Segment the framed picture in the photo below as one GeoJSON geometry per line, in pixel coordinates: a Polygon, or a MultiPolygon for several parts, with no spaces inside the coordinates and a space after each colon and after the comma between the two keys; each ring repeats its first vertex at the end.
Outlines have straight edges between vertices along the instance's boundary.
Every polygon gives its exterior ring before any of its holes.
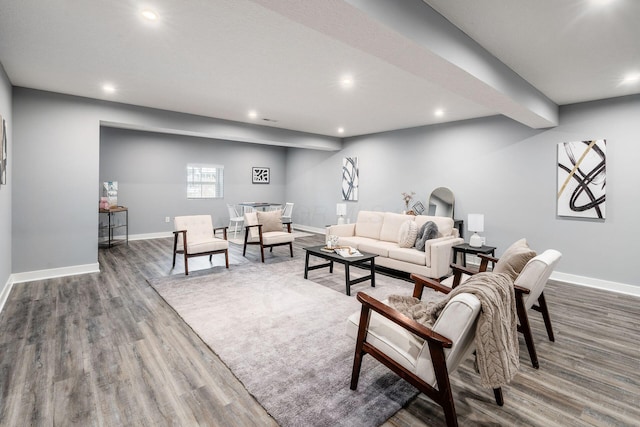
{"type": "Polygon", "coordinates": [[[557,216],[598,219],[605,220],[606,182],[606,139],[568,142],[558,144],[557,149],[558,160],[557,167],[557,216]]]}
{"type": "Polygon", "coordinates": [[[425,209],[424,205],[419,201],[417,201],[412,207],[411,209],[418,215],[422,215],[424,213],[425,209]]]}
{"type": "Polygon", "coordinates": [[[342,200],[349,201],[358,201],[359,178],[358,157],[344,157],[342,165],[342,200]]]}
{"type": "Polygon", "coordinates": [[[252,167],[252,184],[270,184],[270,168],[266,167],[252,167]]]}
{"type": "Polygon", "coordinates": [[[3,185],[7,183],[7,144],[6,127],[6,123],[4,119],[0,115],[0,184],[3,185]]]}

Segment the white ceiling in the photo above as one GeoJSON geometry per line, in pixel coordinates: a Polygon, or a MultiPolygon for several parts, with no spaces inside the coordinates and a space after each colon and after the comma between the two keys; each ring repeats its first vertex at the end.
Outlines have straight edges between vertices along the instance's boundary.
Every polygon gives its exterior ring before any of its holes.
{"type": "Polygon", "coordinates": [[[640,72],[640,0],[610,0],[608,7],[593,5],[594,0],[401,0],[138,0],[120,1],[88,0],[0,0],[0,59],[13,85],[332,136],[350,136],[443,122],[501,114],[532,127],[548,127],[557,124],[556,105],[640,93],[640,84],[621,85],[625,72],[640,72]],[[145,22],[138,13],[148,6],[161,16],[156,23],[145,22]],[[345,91],[338,82],[347,73],[355,79],[354,87],[345,91]],[[116,93],[106,95],[101,88],[106,81],[116,85],[116,93]],[[246,116],[251,108],[259,113],[257,120],[246,116]],[[445,111],[443,118],[433,115],[438,107],[445,111]],[[344,134],[338,134],[337,127],[344,127],[344,134]]]}

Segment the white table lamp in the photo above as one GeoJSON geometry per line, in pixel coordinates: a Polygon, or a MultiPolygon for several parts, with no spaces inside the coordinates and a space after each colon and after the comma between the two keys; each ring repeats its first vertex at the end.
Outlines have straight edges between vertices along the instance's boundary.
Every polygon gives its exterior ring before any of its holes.
{"type": "Polygon", "coordinates": [[[336,213],[338,217],[337,223],[340,224],[344,224],[345,222],[345,218],[344,218],[347,212],[347,207],[345,203],[338,203],[336,206],[336,213]]]}
{"type": "Polygon", "coordinates": [[[476,233],[484,231],[484,214],[468,214],[468,230],[474,233],[469,240],[469,245],[473,247],[480,247],[483,245],[481,236],[476,233]]]}

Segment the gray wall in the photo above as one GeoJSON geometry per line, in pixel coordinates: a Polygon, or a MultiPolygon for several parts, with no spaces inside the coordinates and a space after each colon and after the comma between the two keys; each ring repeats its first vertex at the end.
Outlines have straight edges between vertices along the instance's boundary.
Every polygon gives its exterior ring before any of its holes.
{"type": "Polygon", "coordinates": [[[350,220],[354,220],[359,209],[389,210],[399,212],[404,208],[400,192],[415,191],[417,199],[425,203],[431,191],[440,186],[449,186],[456,195],[455,217],[466,220],[467,213],[483,213],[485,217],[485,236],[489,245],[497,246],[499,254],[516,239],[526,237],[533,248],[539,251],[549,248],[559,249],[564,255],[558,269],[562,273],[606,281],[640,286],[640,277],[632,266],[636,243],[634,225],[640,205],[636,168],[640,163],[640,119],[640,95],[561,107],[559,126],[548,130],[533,130],[502,117],[493,117],[351,138],[347,139],[342,153],[322,153],[290,149],[287,162],[289,181],[286,197],[308,207],[325,206],[333,209],[323,217],[309,217],[309,225],[320,227],[335,222],[335,203],[340,201],[340,177],[341,161],[344,156],[358,156],[360,171],[360,196],[358,202],[348,202],[350,220]],[[605,221],[591,221],[556,217],[556,152],[558,142],[607,138],[607,212],[605,221]]]}
{"type": "Polygon", "coordinates": [[[89,270],[97,263],[98,226],[99,166],[100,131],[101,124],[169,133],[274,145],[323,149],[336,149],[340,147],[340,139],[209,118],[20,88],[14,88],[13,95],[14,151],[12,159],[13,167],[13,211],[12,274],[86,265],[89,270]]]}
{"type": "MultiPolygon", "coordinates": [[[[565,254],[558,269],[561,273],[640,286],[631,264],[635,214],[640,206],[634,172],[640,158],[637,136],[640,132],[640,95],[561,107],[559,127],[546,130],[532,130],[501,116],[350,138],[346,140],[342,151],[331,152],[305,149],[320,147],[328,149],[341,145],[334,139],[283,131],[223,121],[31,90],[13,88],[12,211],[13,217],[13,273],[93,263],[97,262],[97,199],[99,192],[100,123],[130,123],[131,127],[166,132],[187,132],[220,140],[236,141],[245,138],[264,144],[274,141],[290,146],[285,153],[284,191],[284,200],[296,203],[294,222],[320,228],[335,221],[335,204],[340,201],[340,173],[342,157],[358,156],[360,163],[360,199],[348,204],[350,219],[354,220],[358,209],[403,210],[400,192],[415,190],[417,199],[425,202],[430,192],[438,186],[450,186],[456,195],[456,217],[464,219],[469,212],[484,213],[487,243],[498,247],[499,254],[515,239],[526,236],[535,249],[556,248],[565,254]],[[608,142],[607,219],[601,222],[557,218],[555,214],[556,172],[556,143],[592,138],[606,138],[608,142]]],[[[167,225],[162,223],[152,227],[136,224],[141,233],[163,231],[167,225]]],[[[162,212],[147,220],[152,223],[172,214],[162,212]]],[[[147,144],[153,135],[137,134],[147,144]]],[[[247,194],[236,199],[258,198],[247,194]]]]}
{"type": "MultiPolygon", "coordinates": [[[[118,181],[118,204],[129,207],[129,233],[134,235],[173,231],[173,217],[177,215],[202,214],[212,214],[216,226],[228,225],[227,203],[234,204],[244,201],[266,201],[284,203],[286,177],[285,156],[286,148],[238,142],[110,128],[102,127],[100,135],[100,181],[118,181]],[[186,198],[186,167],[188,163],[224,165],[224,199],[195,200],[186,198]],[[251,184],[251,166],[270,167],[270,184],[251,184]],[[171,224],[164,223],[167,216],[171,217],[171,224]]],[[[96,200],[101,191],[99,187],[96,191],[96,200]]]]}
{"type": "MultiPolygon", "coordinates": [[[[13,168],[12,105],[12,88],[1,62],[0,65],[0,114],[5,120],[7,128],[8,158],[7,185],[0,185],[0,296],[1,297],[8,283],[11,272],[12,252],[11,254],[12,234],[11,226],[12,222],[12,194],[13,180],[11,174],[13,168]]],[[[2,299],[0,298],[0,308],[2,305],[2,299]]]]}

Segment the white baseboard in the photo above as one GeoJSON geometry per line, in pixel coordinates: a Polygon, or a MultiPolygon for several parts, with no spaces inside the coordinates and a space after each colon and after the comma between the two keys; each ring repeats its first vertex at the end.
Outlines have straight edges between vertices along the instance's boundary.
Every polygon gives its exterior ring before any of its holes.
{"type": "Polygon", "coordinates": [[[555,281],[593,288],[639,297],[640,297],[640,286],[591,278],[589,277],[575,275],[559,272],[553,272],[550,279],[555,281]]]}
{"type": "Polygon", "coordinates": [[[98,263],[81,265],[34,271],[19,273],[14,273],[9,277],[13,284],[46,279],[83,274],[100,272],[98,263]]]}
{"type": "Polygon", "coordinates": [[[294,224],[293,227],[296,230],[310,232],[323,235],[327,233],[325,228],[321,228],[309,226],[294,224]]]}
{"type": "Polygon", "coordinates": [[[162,232],[150,233],[140,234],[130,235],[129,238],[130,241],[138,240],[142,240],[153,239],[162,238],[173,237],[173,232],[171,231],[167,231],[169,232],[162,232]]]}
{"type": "Polygon", "coordinates": [[[0,311],[1,313],[3,309],[7,300],[13,285],[12,277],[10,276],[7,281],[7,282],[3,288],[2,292],[0,294],[0,311]]]}

